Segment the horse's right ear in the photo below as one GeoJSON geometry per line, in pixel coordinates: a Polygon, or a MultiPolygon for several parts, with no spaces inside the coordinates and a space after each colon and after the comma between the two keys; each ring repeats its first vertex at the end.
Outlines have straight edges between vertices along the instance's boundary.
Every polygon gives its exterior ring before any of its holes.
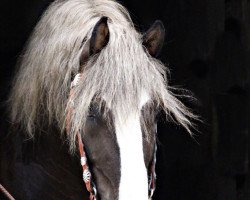
{"type": "Polygon", "coordinates": [[[107,22],[108,18],[106,17],[102,17],[97,23],[94,28],[92,34],[90,41],[90,54],[95,54],[101,51],[107,44],[109,40],[109,30],[107,22]]]}
{"type": "Polygon", "coordinates": [[[106,17],[102,17],[96,24],[92,32],[92,34],[90,40],[86,42],[86,44],[82,52],[80,61],[81,63],[81,65],[87,61],[90,56],[100,52],[107,44],[109,40],[109,32],[108,23],[107,25],[108,18],[106,17]]]}

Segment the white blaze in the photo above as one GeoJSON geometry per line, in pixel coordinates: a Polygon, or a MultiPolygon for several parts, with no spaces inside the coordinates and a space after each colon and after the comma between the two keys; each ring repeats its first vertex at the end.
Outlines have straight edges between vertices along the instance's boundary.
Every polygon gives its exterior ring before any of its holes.
{"type": "MultiPolygon", "coordinates": [[[[142,133],[140,121],[140,113],[131,113],[124,121],[122,124],[115,123],[116,132],[118,145],[120,149],[121,173],[120,183],[119,188],[119,200],[148,200],[148,178],[147,171],[144,160],[143,145],[142,133]]],[[[149,99],[148,95],[143,94],[142,97],[140,106],[142,107],[149,99]]]]}

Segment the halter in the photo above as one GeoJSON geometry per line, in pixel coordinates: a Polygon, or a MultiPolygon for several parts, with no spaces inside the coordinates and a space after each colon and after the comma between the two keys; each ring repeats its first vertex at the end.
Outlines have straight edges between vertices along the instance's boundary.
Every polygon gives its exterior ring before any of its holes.
{"type": "MultiPolygon", "coordinates": [[[[88,163],[85,150],[84,148],[84,144],[82,140],[81,134],[81,130],[77,130],[76,135],[77,135],[78,143],[78,148],[80,155],[80,161],[83,171],[83,180],[85,184],[86,188],[90,195],[89,198],[91,200],[97,200],[97,190],[92,178],[92,176],[88,163]]],[[[77,87],[80,79],[81,79],[82,75],[81,73],[78,73],[75,77],[71,84],[68,106],[66,120],[66,130],[67,134],[70,134],[71,122],[71,116],[72,112],[74,109],[74,101],[73,103],[74,91],[75,87],[77,87]]],[[[156,163],[156,156],[157,148],[156,141],[155,139],[154,152],[154,156],[151,165],[150,169],[149,186],[149,200],[151,200],[155,190],[156,186],[155,187],[156,179],[155,167],[156,163]]]]}

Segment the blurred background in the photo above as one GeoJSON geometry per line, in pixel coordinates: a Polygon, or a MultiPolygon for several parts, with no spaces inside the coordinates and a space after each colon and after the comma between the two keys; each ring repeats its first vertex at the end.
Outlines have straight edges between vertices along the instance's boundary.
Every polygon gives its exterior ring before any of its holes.
{"type": "MultiPolygon", "coordinates": [[[[145,31],[157,19],[163,20],[166,30],[166,39],[160,59],[169,66],[171,73],[170,84],[190,90],[198,100],[194,102],[185,102],[191,107],[202,117],[204,123],[198,123],[198,130],[193,139],[181,128],[171,123],[160,121],[158,125],[158,138],[157,173],[158,177],[155,199],[164,200],[250,200],[249,151],[250,137],[248,137],[249,124],[248,112],[249,91],[250,35],[250,0],[129,0],[122,0],[121,3],[127,7],[130,12],[138,30],[145,31]]],[[[18,57],[32,30],[51,0],[1,0],[0,5],[0,97],[1,103],[5,101],[10,87],[10,83],[18,57]]],[[[2,124],[5,119],[3,119],[4,106],[1,106],[0,111],[2,124]]]]}

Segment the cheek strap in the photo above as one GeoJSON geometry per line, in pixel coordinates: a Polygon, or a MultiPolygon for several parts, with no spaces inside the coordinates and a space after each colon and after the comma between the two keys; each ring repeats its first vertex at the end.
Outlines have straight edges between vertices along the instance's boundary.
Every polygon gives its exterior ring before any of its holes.
{"type": "MultiPolygon", "coordinates": [[[[89,198],[91,200],[96,200],[97,198],[97,191],[94,183],[92,179],[92,174],[91,174],[87,159],[83,141],[82,142],[81,131],[79,130],[78,129],[76,133],[78,142],[78,148],[80,156],[80,158],[83,174],[83,180],[85,184],[86,188],[90,195],[89,198]]],[[[80,74],[77,74],[71,84],[70,93],[67,110],[66,121],[66,130],[67,134],[70,134],[71,130],[70,131],[71,125],[71,115],[74,109],[74,101],[73,103],[74,91],[75,87],[77,87],[82,76],[82,74],[78,73],[80,74]]]]}

